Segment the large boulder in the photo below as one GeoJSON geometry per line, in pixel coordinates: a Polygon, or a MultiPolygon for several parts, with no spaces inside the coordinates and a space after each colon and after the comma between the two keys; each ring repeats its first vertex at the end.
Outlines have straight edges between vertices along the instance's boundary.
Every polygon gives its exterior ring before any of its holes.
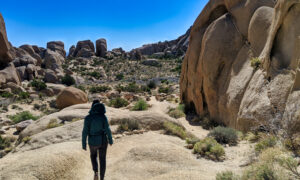
{"type": "Polygon", "coordinates": [[[28,75],[26,70],[26,66],[20,66],[16,68],[19,75],[21,81],[28,80],[28,75]]]}
{"type": "Polygon", "coordinates": [[[24,45],[20,46],[17,50],[18,51],[23,50],[27,53],[25,55],[24,52],[18,52],[22,54],[23,55],[20,55],[16,56],[22,58],[25,56],[29,56],[33,58],[34,60],[35,58],[36,63],[34,64],[40,66],[42,63],[42,59],[40,55],[39,54],[40,51],[36,49],[39,47],[35,46],[36,47],[29,45],[24,45]]]}
{"type": "Polygon", "coordinates": [[[46,69],[44,79],[45,82],[50,83],[57,83],[59,82],[59,78],[58,77],[54,71],[50,69],[46,69]]]}
{"type": "Polygon", "coordinates": [[[187,52],[183,62],[180,83],[181,98],[188,110],[197,112],[201,116],[208,116],[215,121],[245,131],[252,129],[264,127],[268,130],[274,130],[285,127],[288,132],[294,133],[300,130],[299,110],[299,87],[299,79],[296,74],[299,67],[299,53],[300,41],[298,37],[300,33],[300,25],[294,23],[300,21],[300,5],[295,2],[293,6],[289,6],[292,1],[283,0],[278,2],[275,9],[273,0],[233,0],[210,0],[195,22],[191,30],[191,35],[187,52]],[[270,57],[271,61],[270,68],[259,69],[251,66],[251,62],[254,57],[264,57],[266,46],[271,49],[270,57]],[[285,7],[290,7],[287,13],[285,7]],[[275,27],[281,27],[274,31],[275,27]],[[274,42],[270,41],[273,36],[274,42]]]}
{"type": "Polygon", "coordinates": [[[105,56],[107,52],[107,43],[106,39],[101,38],[103,39],[98,39],[96,42],[96,56],[102,57],[106,57],[105,56]]]}
{"type": "Polygon", "coordinates": [[[60,109],[61,109],[77,104],[81,104],[86,103],[88,102],[88,98],[85,92],[84,92],[79,89],[72,87],[67,87],[59,94],[56,100],[57,107],[60,109]]]}
{"type": "Polygon", "coordinates": [[[0,14],[0,67],[5,65],[12,61],[12,55],[10,53],[10,48],[11,48],[7,38],[5,23],[1,13],[0,14]]]}
{"type": "Polygon", "coordinates": [[[21,84],[20,78],[16,68],[15,67],[13,63],[10,63],[5,69],[1,70],[0,71],[0,87],[2,86],[6,83],[11,82],[16,84],[19,85],[21,84]]]}
{"type": "Polygon", "coordinates": [[[89,40],[84,40],[86,41],[79,41],[76,46],[76,48],[73,55],[75,57],[90,57],[94,55],[95,55],[95,48],[93,42],[89,40]]]}
{"type": "Polygon", "coordinates": [[[33,120],[25,120],[27,121],[23,121],[17,124],[16,123],[16,128],[18,132],[21,132],[22,131],[28,126],[34,122],[33,120]]]}
{"type": "Polygon", "coordinates": [[[74,57],[74,53],[76,48],[74,45],[72,45],[69,50],[68,58],[70,58],[74,57]]]}
{"type": "Polygon", "coordinates": [[[50,69],[57,72],[58,71],[62,71],[62,65],[64,61],[64,57],[60,54],[57,52],[55,52],[49,49],[47,49],[45,55],[44,61],[45,67],[46,69],[50,69]]]}
{"type": "Polygon", "coordinates": [[[57,52],[65,58],[66,56],[66,52],[64,48],[64,43],[61,41],[50,41],[52,42],[48,42],[47,45],[47,49],[49,49],[55,52],[57,52]]]}
{"type": "Polygon", "coordinates": [[[3,85],[4,90],[5,89],[10,89],[12,93],[18,94],[22,92],[26,92],[26,91],[23,87],[16,84],[12,82],[9,82],[3,85]]]}
{"type": "Polygon", "coordinates": [[[30,55],[33,56],[31,55],[35,54],[35,52],[32,46],[27,44],[20,46],[19,48],[23,49],[25,51],[30,55]]]}
{"type": "Polygon", "coordinates": [[[33,56],[27,55],[25,55],[19,58],[14,59],[14,61],[13,62],[16,67],[22,66],[26,66],[30,64],[37,65],[38,65],[38,64],[37,60],[32,57],[33,56]]]}

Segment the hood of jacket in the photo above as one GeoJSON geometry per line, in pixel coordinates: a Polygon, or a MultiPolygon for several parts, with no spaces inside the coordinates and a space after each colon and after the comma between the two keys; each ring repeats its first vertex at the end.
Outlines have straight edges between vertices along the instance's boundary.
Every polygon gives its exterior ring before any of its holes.
{"type": "Polygon", "coordinates": [[[97,104],[94,104],[89,112],[89,114],[105,114],[106,112],[106,110],[104,104],[100,103],[95,103],[97,104]]]}

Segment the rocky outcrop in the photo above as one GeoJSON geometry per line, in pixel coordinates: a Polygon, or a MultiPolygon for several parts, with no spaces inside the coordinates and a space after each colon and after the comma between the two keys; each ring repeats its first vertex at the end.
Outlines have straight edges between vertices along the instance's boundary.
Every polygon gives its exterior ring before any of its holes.
{"type": "Polygon", "coordinates": [[[143,55],[152,55],[156,53],[164,53],[165,56],[171,56],[169,55],[176,56],[180,56],[184,55],[188,47],[191,27],[186,33],[175,40],[170,41],[160,42],[152,44],[147,44],[142,46],[142,47],[135,49],[134,49],[130,52],[134,51],[138,51],[143,55]]]}
{"type": "Polygon", "coordinates": [[[300,21],[300,5],[287,0],[281,0],[277,2],[276,8],[273,0],[238,0],[234,1],[226,0],[210,0],[193,25],[188,49],[183,63],[180,83],[181,87],[181,98],[189,110],[195,110],[200,116],[208,116],[213,120],[241,130],[248,130],[262,126],[272,131],[285,125],[290,133],[292,126],[293,132],[300,131],[299,108],[299,72],[299,45],[300,25],[293,23],[300,21]],[[251,66],[251,60],[258,56],[263,65],[261,70],[251,66]],[[278,30],[272,26],[280,27],[278,30]],[[285,11],[288,6],[290,11],[285,11]],[[273,53],[267,53],[271,49],[273,53]],[[269,58],[270,62],[265,61],[269,58]]]}
{"type": "Polygon", "coordinates": [[[134,60],[141,60],[143,58],[141,52],[138,50],[131,50],[133,51],[129,52],[129,59],[134,60]]]}
{"type": "Polygon", "coordinates": [[[86,41],[80,41],[77,43],[74,53],[70,56],[75,57],[85,57],[87,58],[95,55],[95,47],[92,41],[88,40],[84,40],[86,41]]]}
{"type": "Polygon", "coordinates": [[[64,49],[64,43],[61,41],[50,41],[52,42],[48,42],[47,45],[47,49],[49,49],[55,52],[57,52],[65,58],[66,56],[66,51],[64,49]]]}
{"type": "MultiPolygon", "coordinates": [[[[17,57],[25,59],[23,58],[27,56],[30,56],[33,60],[34,58],[36,62],[32,64],[36,65],[41,66],[42,62],[42,58],[41,57],[38,53],[40,53],[40,51],[37,47],[33,48],[33,46],[29,45],[23,45],[18,48],[15,48],[15,50],[17,57]],[[35,49],[37,50],[34,50],[35,49]]],[[[30,64],[32,63],[27,63],[30,64]]]]}
{"type": "Polygon", "coordinates": [[[96,42],[96,56],[101,57],[105,57],[107,52],[107,43],[106,39],[98,39],[96,42]]]}
{"type": "Polygon", "coordinates": [[[12,61],[12,56],[10,52],[10,45],[7,38],[5,23],[1,13],[0,14],[0,67],[4,67],[6,65],[10,62],[12,61]]]}
{"type": "Polygon", "coordinates": [[[76,88],[72,87],[67,87],[57,96],[56,103],[58,108],[61,109],[68,107],[73,105],[86,103],[88,102],[88,98],[85,92],[82,91],[76,88]]]}
{"type": "Polygon", "coordinates": [[[126,52],[120,47],[121,48],[116,48],[112,49],[112,51],[111,52],[114,57],[125,57],[126,56],[126,52]]]}
{"type": "Polygon", "coordinates": [[[70,58],[74,57],[74,53],[76,48],[73,44],[69,49],[68,59],[69,58],[70,58]]]}
{"type": "Polygon", "coordinates": [[[6,68],[0,71],[0,88],[5,84],[9,82],[16,83],[14,84],[19,85],[21,84],[19,75],[16,68],[15,67],[13,63],[10,63],[6,68]]]}
{"type": "Polygon", "coordinates": [[[64,61],[64,57],[60,54],[57,52],[55,52],[49,49],[48,48],[45,54],[44,63],[46,69],[50,69],[56,72],[62,72],[62,65],[64,61]]]}

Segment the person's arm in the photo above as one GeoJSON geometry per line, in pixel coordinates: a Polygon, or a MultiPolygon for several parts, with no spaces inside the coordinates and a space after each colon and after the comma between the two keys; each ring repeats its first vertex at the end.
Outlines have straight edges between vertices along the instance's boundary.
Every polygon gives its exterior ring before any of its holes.
{"type": "Polygon", "coordinates": [[[87,118],[85,118],[84,123],[82,134],[82,149],[86,150],[86,144],[87,146],[86,142],[88,133],[89,130],[88,129],[88,124],[87,120],[88,122],[87,118]]]}
{"type": "Polygon", "coordinates": [[[109,126],[107,117],[105,115],[104,118],[105,131],[108,138],[109,144],[112,145],[113,143],[113,141],[111,131],[109,126]]]}

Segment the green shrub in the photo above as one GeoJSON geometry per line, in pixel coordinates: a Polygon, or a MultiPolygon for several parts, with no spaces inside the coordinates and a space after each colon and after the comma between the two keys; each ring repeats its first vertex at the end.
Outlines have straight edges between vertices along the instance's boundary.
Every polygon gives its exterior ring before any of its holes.
{"type": "Polygon", "coordinates": [[[277,176],[275,171],[271,164],[261,164],[260,165],[252,166],[251,169],[250,169],[243,174],[242,180],[279,180],[281,179],[277,176]]]}
{"type": "Polygon", "coordinates": [[[28,99],[30,96],[31,95],[27,92],[20,92],[18,95],[19,99],[28,99]]]}
{"type": "Polygon", "coordinates": [[[136,93],[139,92],[140,92],[140,88],[135,82],[133,83],[129,83],[125,88],[123,91],[136,93]]]}
{"type": "Polygon", "coordinates": [[[278,157],[277,156],[277,160],[281,166],[291,173],[294,178],[299,179],[300,179],[300,172],[298,171],[298,167],[299,161],[291,156],[287,155],[282,155],[278,157]]]}
{"type": "Polygon", "coordinates": [[[75,80],[71,75],[67,74],[63,77],[62,77],[61,81],[63,85],[64,84],[68,86],[74,85],[76,83],[75,80]]]}
{"type": "Polygon", "coordinates": [[[8,92],[2,92],[1,94],[0,92],[0,96],[4,98],[10,98],[14,96],[12,93],[8,92]]]}
{"type": "Polygon", "coordinates": [[[261,137],[257,134],[251,133],[253,132],[249,132],[245,135],[244,139],[252,143],[253,143],[257,142],[260,138],[261,137]]]}
{"type": "Polygon", "coordinates": [[[119,81],[124,79],[124,77],[123,73],[118,74],[116,76],[116,80],[118,80],[119,81]]]}
{"type": "Polygon", "coordinates": [[[124,90],[124,86],[123,86],[119,84],[115,86],[114,89],[120,93],[124,90]]]}
{"type": "Polygon", "coordinates": [[[173,135],[185,140],[187,138],[194,138],[194,136],[188,133],[183,126],[181,126],[172,122],[169,122],[167,121],[163,123],[163,129],[164,129],[166,134],[171,135],[173,135]]]}
{"type": "Polygon", "coordinates": [[[14,115],[8,116],[12,121],[16,124],[23,121],[28,120],[36,120],[40,117],[32,115],[29,111],[24,111],[19,113],[18,113],[14,115]]]}
{"type": "Polygon", "coordinates": [[[179,72],[177,73],[181,74],[181,69],[182,65],[180,64],[178,65],[173,69],[172,68],[171,72],[179,72]]]}
{"type": "Polygon", "coordinates": [[[29,136],[27,136],[23,138],[22,141],[23,142],[26,144],[27,143],[31,140],[31,137],[29,136]]]}
{"type": "Polygon", "coordinates": [[[216,176],[216,180],[238,180],[239,178],[231,171],[223,171],[225,172],[218,173],[216,176]]]}
{"type": "Polygon", "coordinates": [[[48,124],[47,127],[47,129],[55,128],[63,125],[57,122],[59,121],[56,119],[51,119],[48,124]]]}
{"type": "Polygon", "coordinates": [[[133,119],[122,119],[119,123],[118,130],[117,130],[118,132],[131,131],[140,129],[140,126],[138,121],[133,119]]]}
{"type": "Polygon", "coordinates": [[[92,93],[97,93],[109,91],[111,90],[111,87],[105,85],[101,85],[99,86],[93,86],[88,90],[92,93]]]}
{"type": "Polygon", "coordinates": [[[29,84],[36,89],[38,91],[40,91],[46,89],[47,87],[46,83],[38,79],[35,79],[29,84]]]}
{"type": "Polygon", "coordinates": [[[149,105],[148,105],[146,101],[142,99],[141,99],[135,103],[132,109],[132,111],[143,111],[147,110],[149,105]]]}
{"type": "Polygon", "coordinates": [[[152,89],[156,89],[156,85],[155,81],[151,81],[147,84],[148,88],[152,89]]]}
{"type": "Polygon", "coordinates": [[[214,139],[210,137],[206,137],[205,139],[201,140],[194,145],[194,153],[198,154],[204,157],[206,157],[213,160],[217,160],[220,161],[225,155],[225,151],[222,145],[221,145],[214,139]]]}
{"type": "Polygon", "coordinates": [[[118,97],[117,98],[110,100],[109,105],[110,106],[115,108],[119,108],[128,106],[129,103],[125,99],[118,97]]]}
{"type": "Polygon", "coordinates": [[[169,87],[165,87],[161,86],[161,88],[160,86],[158,92],[161,93],[163,93],[168,94],[172,92],[171,88],[169,87]]]}
{"type": "Polygon", "coordinates": [[[143,92],[151,92],[151,89],[147,86],[144,85],[140,87],[140,91],[143,92]]]}
{"type": "Polygon", "coordinates": [[[82,90],[84,93],[86,90],[86,89],[83,85],[80,85],[76,86],[76,88],[82,90]]]}
{"type": "Polygon", "coordinates": [[[184,106],[185,105],[181,104],[176,108],[170,108],[168,112],[169,116],[174,118],[177,119],[185,116],[184,110],[184,106]]]}
{"type": "Polygon", "coordinates": [[[210,131],[210,133],[208,135],[209,137],[213,137],[217,142],[223,144],[236,145],[238,140],[237,131],[231,128],[219,126],[210,131]]]}
{"type": "Polygon", "coordinates": [[[295,179],[293,178],[299,179],[299,176],[296,175],[299,174],[297,170],[296,171],[298,162],[293,158],[292,157],[290,153],[284,150],[277,147],[273,147],[275,148],[268,148],[260,153],[258,160],[243,172],[242,180],[266,180],[264,179],[271,180],[276,180],[295,179]],[[290,164],[287,166],[285,165],[290,164]],[[291,177],[293,176],[294,178],[291,177]]]}
{"type": "Polygon", "coordinates": [[[98,59],[94,58],[93,61],[92,67],[93,66],[97,66],[101,65],[102,61],[98,59]]]}
{"type": "Polygon", "coordinates": [[[261,60],[260,59],[256,57],[257,58],[252,58],[251,61],[251,68],[252,66],[255,70],[259,68],[261,64],[261,60]]]}
{"type": "Polygon", "coordinates": [[[195,137],[193,138],[187,138],[186,141],[187,144],[190,144],[194,145],[200,141],[201,140],[195,137]]]}
{"type": "Polygon", "coordinates": [[[263,137],[255,146],[255,151],[259,153],[268,148],[274,147],[277,143],[277,138],[274,136],[265,136],[267,137],[263,137]]]}
{"type": "Polygon", "coordinates": [[[166,79],[164,79],[160,81],[162,82],[160,83],[165,84],[169,84],[169,81],[166,79]]]}
{"type": "Polygon", "coordinates": [[[15,138],[11,137],[2,137],[0,134],[0,150],[3,150],[10,147],[11,146],[11,142],[12,144],[15,140],[15,138]]]}
{"type": "Polygon", "coordinates": [[[102,75],[101,73],[97,71],[92,71],[94,72],[89,72],[86,74],[97,79],[99,79],[103,76],[102,75]]]}

